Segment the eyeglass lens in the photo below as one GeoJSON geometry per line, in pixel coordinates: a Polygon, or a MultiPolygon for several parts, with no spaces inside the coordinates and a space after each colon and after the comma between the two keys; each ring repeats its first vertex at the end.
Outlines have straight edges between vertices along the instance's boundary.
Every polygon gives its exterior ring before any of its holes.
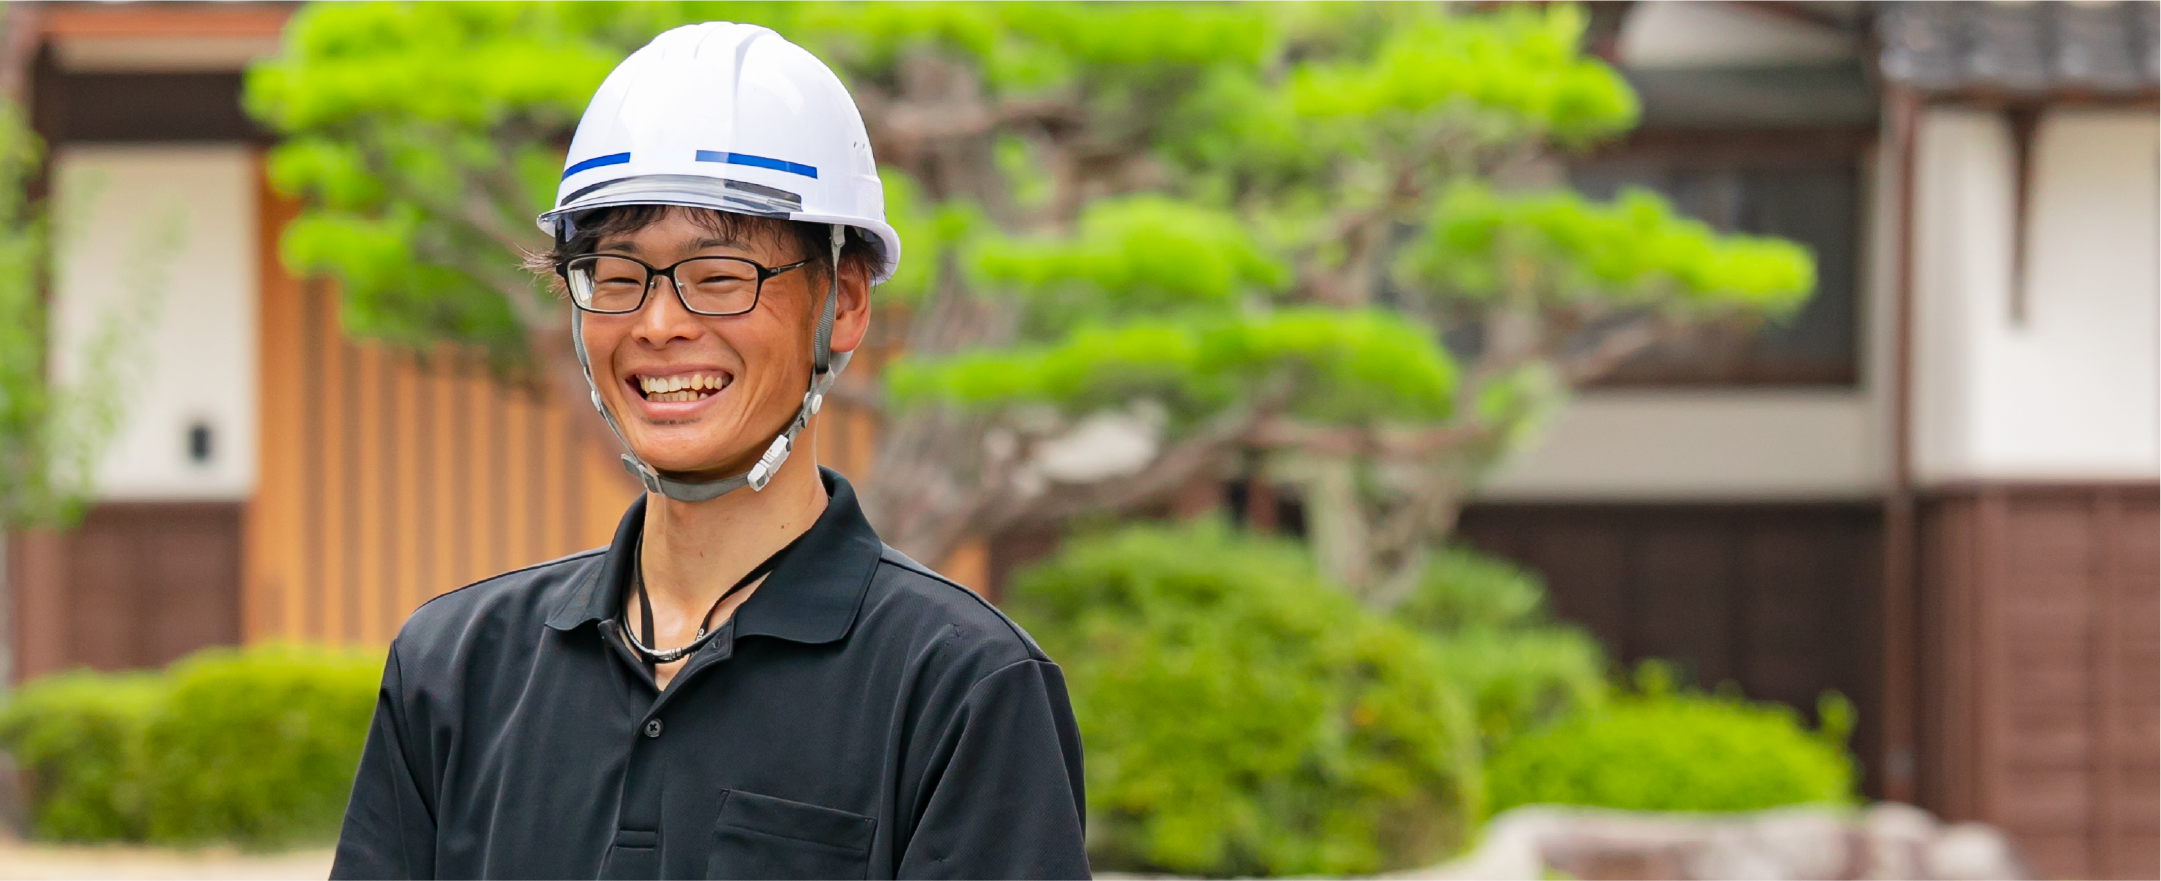
{"type": "MultiPolygon", "coordinates": [[[[754,264],[730,258],[713,257],[689,260],[674,268],[674,279],[682,299],[691,311],[705,314],[724,315],[746,312],[755,306],[759,284],[758,272],[754,264]]],[[[576,258],[565,267],[571,294],[580,307],[597,312],[631,312],[641,307],[650,281],[648,268],[634,260],[603,255],[576,258]]]]}

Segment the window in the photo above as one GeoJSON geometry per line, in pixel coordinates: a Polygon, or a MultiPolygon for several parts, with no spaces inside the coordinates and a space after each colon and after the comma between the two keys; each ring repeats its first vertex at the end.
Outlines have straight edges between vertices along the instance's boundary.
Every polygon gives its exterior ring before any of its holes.
{"type": "Polygon", "coordinates": [[[1817,260],[1817,288],[1800,310],[1785,318],[1717,325],[1647,350],[1598,383],[1603,386],[1709,385],[1852,385],[1857,381],[1860,309],[1857,293],[1862,202],[1860,167],[1863,151],[1874,135],[1864,130],[1645,130],[1622,145],[1576,162],[1570,175],[1575,186],[1593,198],[1609,198],[1628,185],[1661,192],[1678,210],[1721,231],[1784,237],[1810,248],[1817,260]]]}

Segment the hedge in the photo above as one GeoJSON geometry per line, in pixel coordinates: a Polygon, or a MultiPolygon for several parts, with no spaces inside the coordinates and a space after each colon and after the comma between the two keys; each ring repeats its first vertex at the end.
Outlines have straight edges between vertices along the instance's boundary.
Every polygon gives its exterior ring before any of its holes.
{"type": "Polygon", "coordinates": [[[0,710],[0,744],[32,775],[31,832],[38,838],[81,841],[138,840],[145,836],[146,818],[141,754],[143,733],[158,708],[163,685],[154,674],[104,674],[69,672],[23,685],[0,710]]]}
{"type": "Polygon", "coordinates": [[[1487,769],[1491,807],[1495,812],[1523,804],[1546,803],[1664,811],[1746,811],[1800,803],[1845,803],[1854,799],[1854,764],[1843,747],[1853,721],[1852,705],[1832,692],[1820,702],[1821,731],[1809,731],[1791,708],[1779,704],[1751,702],[1738,697],[1676,692],[1662,667],[1646,665],[1643,693],[1617,698],[1602,710],[1583,713],[1511,742],[1490,758],[1487,769]]]}
{"type": "Polygon", "coordinates": [[[382,660],[378,652],[265,645],[247,649],[211,649],[188,656],[158,673],[67,673],[26,684],[0,708],[0,744],[31,772],[32,832],[40,838],[79,841],[123,840],[181,844],[227,841],[256,850],[329,840],[335,836],[375,700],[382,660]]]}
{"type": "Polygon", "coordinates": [[[1395,618],[1434,637],[1449,675],[1471,697],[1483,746],[1490,751],[1523,734],[1569,714],[1597,708],[1607,696],[1607,662],[1601,646],[1580,628],[1554,623],[1546,608],[1544,586],[1536,575],[1515,564],[1458,546],[1437,551],[1417,586],[1392,613],[1395,618]]]}
{"type": "Polygon", "coordinates": [[[1320,578],[1303,548],[1206,522],[1185,526],[1147,526],[1080,540],[1018,580],[1010,607],[1066,671],[1085,748],[1091,858],[1098,869],[1208,875],[1353,874],[1428,864],[1456,852],[1479,817],[1478,743],[1469,700],[1450,674],[1437,647],[1418,631],[1364,607],[1320,578]]]}

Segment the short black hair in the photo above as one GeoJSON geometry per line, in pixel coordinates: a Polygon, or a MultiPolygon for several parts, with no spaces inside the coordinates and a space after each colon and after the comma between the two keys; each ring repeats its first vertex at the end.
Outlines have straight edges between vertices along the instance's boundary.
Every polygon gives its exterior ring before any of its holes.
{"type": "MultiPolygon", "coordinates": [[[[821,281],[832,262],[829,225],[672,205],[630,205],[598,209],[576,216],[573,235],[546,251],[529,254],[523,265],[530,271],[549,277],[560,286],[559,267],[570,258],[590,253],[604,237],[631,232],[665,219],[671,212],[679,212],[701,227],[721,238],[742,241],[760,241],[783,245],[793,244],[794,258],[809,261],[804,268],[821,281]]],[[[878,246],[860,230],[849,226],[840,257],[843,267],[862,271],[866,278],[874,278],[883,261],[878,246]]]]}

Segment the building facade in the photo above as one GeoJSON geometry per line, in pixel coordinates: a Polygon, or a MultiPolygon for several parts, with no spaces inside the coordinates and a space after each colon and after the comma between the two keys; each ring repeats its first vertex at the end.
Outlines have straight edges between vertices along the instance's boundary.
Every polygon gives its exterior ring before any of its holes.
{"type": "Polygon", "coordinates": [[[1609,387],[1587,392],[1464,516],[1471,540],[1539,567],[1562,614],[1589,624],[1620,656],[1684,658],[1705,684],[1734,680],[1749,694],[1807,706],[1817,690],[1836,687],[1862,707],[1858,741],[1871,793],[2006,827],[2042,876],[2147,877],[2161,870],[2161,604],[2157,347],[2157,132],[2154,4],[1719,4],[1638,3],[1604,14],[1610,55],[1645,96],[1645,125],[1627,145],[1577,163],[1577,182],[1594,188],[1618,180],[1656,187],[1714,226],[1797,238],[1815,249],[1823,277],[1814,301],[1793,321],[1742,344],[1723,342],[1644,360],[1609,387]]]}
{"type": "MultiPolygon", "coordinates": [[[[2039,874],[2146,878],[2161,872],[2161,411],[2161,223],[2153,4],[1643,3],[1597,4],[1592,39],[1644,96],[1644,127],[1621,143],[1570,160],[1567,175],[1590,193],[1647,185],[1716,227],[1799,239],[1818,255],[1820,288],[1799,315],[1770,327],[1725,329],[1648,353],[1567,407],[1541,443],[1507,464],[1462,519],[1465,539],[1540,570],[1559,614],[1592,630],[1619,659],[1671,658],[1701,681],[1808,709],[1829,688],[1856,701],[1868,792],[2004,826],[2039,874]]],[[[8,558],[10,675],[157,665],[203,645],[285,639],[379,644],[425,598],[482,576],[602,543],[634,488],[574,423],[588,414],[496,380],[450,351],[422,359],[343,336],[331,287],[283,271],[276,242],[293,209],[263,182],[265,136],[238,105],[244,65],[273,53],[289,6],[274,4],[38,4],[16,36],[24,99],[52,157],[45,183],[64,230],[52,294],[57,377],[74,376],[66,354],[113,308],[136,308],[149,281],[157,295],[137,397],[101,475],[100,499],[78,532],[12,536],[8,558]]],[[[830,409],[821,458],[860,478],[871,457],[868,417],[830,409]]],[[[948,563],[995,593],[999,575],[1046,543],[1008,535],[948,563]]],[[[1243,511],[1268,488],[1230,486],[1230,503],[1243,511]]]]}

